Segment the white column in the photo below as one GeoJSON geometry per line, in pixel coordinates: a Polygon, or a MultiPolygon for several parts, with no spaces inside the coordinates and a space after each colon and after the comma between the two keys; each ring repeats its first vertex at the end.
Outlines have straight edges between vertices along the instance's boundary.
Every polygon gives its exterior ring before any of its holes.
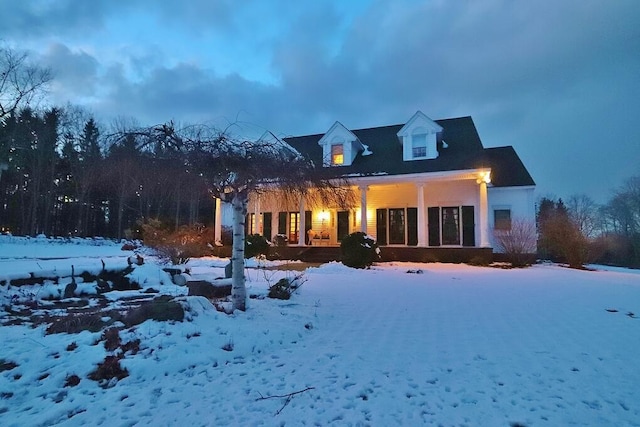
{"type": "Polygon", "coordinates": [[[214,236],[214,244],[222,246],[222,215],[221,198],[215,198],[215,213],[214,236]]]}
{"type": "Polygon", "coordinates": [[[368,186],[360,186],[359,188],[361,195],[361,210],[360,214],[361,230],[359,230],[367,235],[367,196],[368,186]]]}
{"type": "Polygon", "coordinates": [[[427,227],[425,211],[424,194],[424,184],[421,183],[417,185],[418,192],[417,197],[417,220],[418,242],[418,247],[426,247],[428,242],[427,237],[427,227]]]}
{"type": "Polygon", "coordinates": [[[253,233],[256,234],[261,234],[259,229],[260,219],[260,196],[256,194],[255,199],[254,210],[254,214],[253,233]]]}
{"type": "Polygon", "coordinates": [[[299,235],[299,237],[298,244],[302,246],[306,245],[306,234],[305,227],[306,229],[305,218],[305,202],[304,197],[300,197],[300,204],[299,208],[300,212],[299,235]]]}
{"type": "Polygon", "coordinates": [[[480,239],[480,247],[490,247],[489,238],[488,213],[487,183],[482,179],[479,184],[480,185],[479,192],[480,199],[479,202],[480,239]]]}

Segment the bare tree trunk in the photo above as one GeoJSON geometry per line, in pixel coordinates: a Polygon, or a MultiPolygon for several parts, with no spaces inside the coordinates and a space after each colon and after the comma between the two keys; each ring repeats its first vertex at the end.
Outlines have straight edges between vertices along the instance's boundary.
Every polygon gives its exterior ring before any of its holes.
{"type": "Polygon", "coordinates": [[[246,311],[246,292],[244,270],[245,223],[247,211],[248,195],[247,190],[242,190],[234,193],[232,201],[233,215],[233,227],[232,264],[232,300],[234,309],[246,311]]]}

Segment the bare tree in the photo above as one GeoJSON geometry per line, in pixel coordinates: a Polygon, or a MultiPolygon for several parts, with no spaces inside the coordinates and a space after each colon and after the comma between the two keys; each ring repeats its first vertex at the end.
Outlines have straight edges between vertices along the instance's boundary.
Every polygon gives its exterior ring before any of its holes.
{"type": "Polygon", "coordinates": [[[584,236],[588,238],[594,237],[598,233],[599,218],[599,206],[588,196],[584,194],[570,196],[567,202],[567,208],[571,219],[578,227],[584,236]]]}
{"type": "Polygon", "coordinates": [[[46,87],[53,77],[50,69],[40,67],[29,62],[27,53],[17,51],[7,46],[0,45],[0,120],[16,112],[20,109],[30,105],[35,98],[43,93],[46,87]]]}
{"type": "Polygon", "coordinates": [[[313,163],[285,142],[270,134],[257,140],[250,140],[231,135],[228,130],[222,131],[204,126],[192,126],[178,130],[171,122],[145,131],[149,143],[172,145],[184,154],[184,158],[176,160],[185,162],[191,172],[204,178],[210,193],[231,203],[233,212],[232,279],[232,299],[234,309],[246,310],[246,293],[244,268],[245,224],[249,194],[253,192],[272,191],[277,188],[280,193],[292,198],[304,197],[309,203],[320,202],[332,202],[338,206],[349,207],[353,202],[353,195],[346,181],[332,179],[323,168],[316,168],[313,163]]]}

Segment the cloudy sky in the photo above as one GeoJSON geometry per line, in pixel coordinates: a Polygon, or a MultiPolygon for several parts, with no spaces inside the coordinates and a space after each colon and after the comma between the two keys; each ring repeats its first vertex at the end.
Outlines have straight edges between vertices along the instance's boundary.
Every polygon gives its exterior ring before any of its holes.
{"type": "Polygon", "coordinates": [[[485,147],[513,145],[538,183],[538,194],[564,197],[583,192],[602,202],[627,178],[640,173],[640,1],[634,0],[349,0],[242,0],[116,0],[0,0],[0,38],[13,47],[30,51],[30,56],[56,72],[49,98],[59,105],[70,103],[86,106],[105,125],[116,116],[134,117],[143,125],[168,121],[246,124],[247,128],[268,129],[282,136],[325,132],[337,119],[351,129],[404,123],[418,110],[435,119],[472,115],[485,147]]]}

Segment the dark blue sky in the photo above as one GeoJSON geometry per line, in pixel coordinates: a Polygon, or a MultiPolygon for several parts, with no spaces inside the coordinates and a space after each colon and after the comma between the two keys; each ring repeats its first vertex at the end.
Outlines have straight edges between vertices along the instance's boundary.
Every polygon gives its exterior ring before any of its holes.
{"type": "Polygon", "coordinates": [[[281,136],[325,132],[337,119],[350,129],[406,122],[418,108],[433,119],[472,115],[485,146],[514,145],[538,184],[538,194],[564,197],[583,192],[602,202],[627,178],[640,172],[640,0],[486,0],[478,1],[412,0],[347,1],[171,0],[86,1],[82,0],[32,1],[0,0],[0,38],[13,47],[30,51],[33,58],[53,68],[56,78],[49,95],[56,104],[74,103],[85,106],[106,125],[117,116],[135,117],[142,125],[168,121],[225,123],[238,121],[258,132],[266,128],[281,136]]]}

